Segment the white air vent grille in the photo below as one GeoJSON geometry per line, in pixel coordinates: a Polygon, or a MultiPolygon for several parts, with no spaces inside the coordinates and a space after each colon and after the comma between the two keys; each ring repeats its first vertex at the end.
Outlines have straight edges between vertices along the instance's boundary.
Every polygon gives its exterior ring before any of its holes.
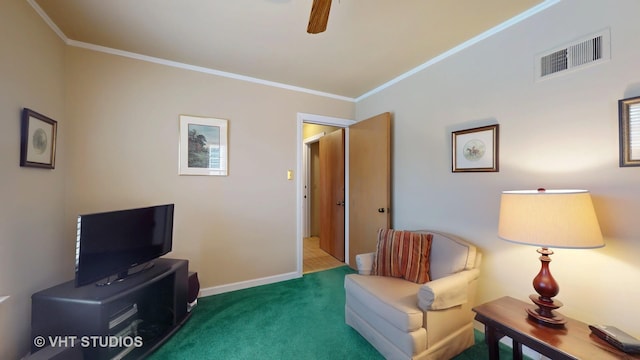
{"type": "Polygon", "coordinates": [[[539,80],[562,72],[601,62],[610,58],[610,49],[609,45],[610,41],[609,29],[587,37],[540,56],[536,57],[536,76],[539,80]]]}
{"type": "Polygon", "coordinates": [[[541,76],[544,76],[568,69],[567,53],[567,49],[563,49],[543,57],[540,60],[541,72],[541,76]]]}

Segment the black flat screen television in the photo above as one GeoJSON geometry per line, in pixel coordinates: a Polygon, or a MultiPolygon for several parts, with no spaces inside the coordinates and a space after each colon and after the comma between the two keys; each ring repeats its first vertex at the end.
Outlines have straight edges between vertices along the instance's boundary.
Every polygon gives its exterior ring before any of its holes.
{"type": "Polygon", "coordinates": [[[78,216],[77,223],[75,277],[75,286],[77,287],[93,283],[100,285],[108,284],[115,280],[120,280],[130,275],[132,269],[140,266],[171,251],[172,247],[174,203],[148,207],[89,214],[78,216]]]}

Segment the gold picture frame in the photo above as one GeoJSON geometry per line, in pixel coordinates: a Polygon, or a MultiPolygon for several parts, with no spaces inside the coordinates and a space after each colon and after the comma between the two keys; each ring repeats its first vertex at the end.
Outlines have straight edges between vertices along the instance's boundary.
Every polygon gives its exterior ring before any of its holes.
{"type": "Polygon", "coordinates": [[[640,97],[632,97],[634,98],[623,99],[618,101],[619,117],[619,167],[640,166],[640,97]]]}
{"type": "Polygon", "coordinates": [[[485,126],[452,132],[452,172],[499,172],[498,142],[499,138],[499,124],[485,126]]]}
{"type": "Polygon", "coordinates": [[[57,133],[57,122],[50,118],[28,108],[24,108],[22,112],[21,121],[21,140],[20,163],[20,167],[31,167],[51,169],[55,168],[56,141],[57,133]]]}

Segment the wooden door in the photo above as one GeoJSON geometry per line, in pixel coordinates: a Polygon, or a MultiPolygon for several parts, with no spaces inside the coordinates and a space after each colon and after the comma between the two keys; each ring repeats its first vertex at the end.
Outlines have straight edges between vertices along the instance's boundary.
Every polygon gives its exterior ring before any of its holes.
{"type": "Polygon", "coordinates": [[[344,129],[339,129],[321,138],[319,142],[320,166],[320,248],[342,262],[345,260],[345,163],[344,129]]]}
{"type": "Polygon", "coordinates": [[[390,228],[391,150],[391,113],[384,113],[357,123],[349,127],[349,263],[351,267],[356,268],[355,255],[363,253],[376,251],[376,235],[379,228],[390,228]]]}

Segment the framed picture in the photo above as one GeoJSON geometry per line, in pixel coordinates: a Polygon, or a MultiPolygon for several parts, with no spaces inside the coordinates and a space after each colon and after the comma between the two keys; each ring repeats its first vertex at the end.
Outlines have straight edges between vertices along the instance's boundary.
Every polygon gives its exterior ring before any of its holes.
{"type": "Polygon", "coordinates": [[[55,165],[57,122],[28,108],[24,108],[22,112],[21,123],[21,139],[20,166],[54,169],[55,165]]]}
{"type": "Polygon", "coordinates": [[[619,154],[620,167],[635,166],[640,166],[640,97],[635,97],[618,101],[619,115],[619,145],[620,149],[619,154]]]}
{"type": "Polygon", "coordinates": [[[499,168],[498,146],[499,128],[499,124],[486,126],[452,132],[452,172],[498,172],[499,168]]]}
{"type": "Polygon", "coordinates": [[[223,119],[200,117],[184,115],[180,115],[179,173],[181,175],[213,175],[224,176],[228,175],[228,155],[227,132],[228,121],[223,119]]]}

